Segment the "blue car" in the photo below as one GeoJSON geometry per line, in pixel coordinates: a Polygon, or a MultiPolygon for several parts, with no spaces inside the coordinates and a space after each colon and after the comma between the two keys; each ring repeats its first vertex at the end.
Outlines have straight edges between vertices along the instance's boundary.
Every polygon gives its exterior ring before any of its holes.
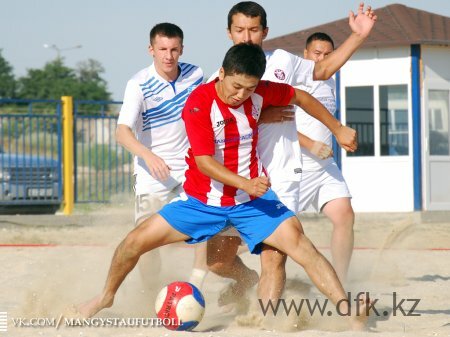
{"type": "Polygon", "coordinates": [[[0,146],[0,214],[53,214],[60,208],[61,202],[59,173],[60,175],[60,169],[59,162],[53,159],[41,156],[14,154],[5,153],[0,146]]]}

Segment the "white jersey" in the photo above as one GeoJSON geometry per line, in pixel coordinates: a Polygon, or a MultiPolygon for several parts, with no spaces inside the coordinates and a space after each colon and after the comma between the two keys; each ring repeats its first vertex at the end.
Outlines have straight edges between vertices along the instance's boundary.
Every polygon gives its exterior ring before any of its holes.
{"type": "MultiPolygon", "coordinates": [[[[178,169],[186,166],[185,156],[189,146],[184,124],[181,118],[181,112],[188,96],[195,88],[203,82],[203,71],[198,67],[190,64],[179,62],[180,73],[175,82],[169,82],[161,77],[157,72],[153,64],[137,73],[128,81],[125,92],[123,104],[118,119],[118,124],[124,124],[134,130],[137,140],[146,146],[154,153],[165,160],[168,166],[174,169],[178,169]]],[[[153,180],[143,159],[135,156],[134,161],[134,173],[138,176],[140,181],[148,179],[153,180]]]]}
{"type": "MultiPolygon", "coordinates": [[[[324,124],[308,114],[300,108],[297,108],[295,117],[296,121],[297,130],[301,133],[307,136],[313,140],[321,141],[331,147],[332,145],[332,133],[324,124]]],[[[325,81],[314,81],[312,87],[299,86],[298,88],[307,91],[313,96],[334,116],[336,111],[335,90],[335,82],[333,78],[331,78],[325,81]]],[[[303,170],[308,171],[314,171],[319,170],[327,166],[334,161],[332,157],[321,161],[308,150],[302,147],[302,152],[303,170]]]]}
{"type": "MultiPolygon", "coordinates": [[[[281,123],[267,123],[259,125],[259,136],[257,148],[260,159],[263,165],[266,169],[272,181],[300,181],[301,175],[301,155],[296,128],[293,122],[285,122],[281,123]]],[[[313,74],[315,63],[312,61],[304,59],[280,49],[277,49],[271,52],[266,52],[266,69],[262,79],[280,83],[285,83],[294,86],[302,85],[307,88],[311,86],[313,82],[313,74]]],[[[217,76],[217,72],[209,78],[209,82],[217,76]]]]}

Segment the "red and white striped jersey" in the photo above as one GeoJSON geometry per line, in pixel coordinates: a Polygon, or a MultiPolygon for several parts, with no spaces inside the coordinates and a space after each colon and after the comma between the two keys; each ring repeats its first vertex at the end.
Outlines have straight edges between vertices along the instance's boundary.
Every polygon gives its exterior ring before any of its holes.
{"type": "Polygon", "coordinates": [[[238,106],[230,106],[221,101],[216,92],[214,80],[195,89],[189,97],[182,112],[182,117],[185,123],[187,135],[190,143],[190,148],[186,159],[188,166],[184,188],[187,194],[209,205],[216,206],[230,206],[248,202],[254,198],[243,191],[216,181],[200,172],[196,164],[194,156],[209,155],[233,172],[245,178],[252,179],[261,175],[263,169],[256,150],[258,138],[258,130],[257,123],[261,110],[270,105],[277,106],[287,105],[290,101],[294,94],[294,90],[290,85],[265,81],[261,81],[252,95],[242,104],[238,106]]]}

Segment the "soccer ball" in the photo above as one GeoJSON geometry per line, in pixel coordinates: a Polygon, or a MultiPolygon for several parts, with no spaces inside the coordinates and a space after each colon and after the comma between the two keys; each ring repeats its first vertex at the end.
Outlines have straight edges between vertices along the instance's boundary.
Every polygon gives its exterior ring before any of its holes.
{"type": "Polygon", "coordinates": [[[171,330],[183,331],[186,330],[191,330],[197,326],[203,317],[205,309],[205,303],[204,298],[199,289],[192,284],[187,282],[173,282],[164,287],[159,293],[155,302],[155,308],[158,318],[162,320],[162,325],[171,330]]]}

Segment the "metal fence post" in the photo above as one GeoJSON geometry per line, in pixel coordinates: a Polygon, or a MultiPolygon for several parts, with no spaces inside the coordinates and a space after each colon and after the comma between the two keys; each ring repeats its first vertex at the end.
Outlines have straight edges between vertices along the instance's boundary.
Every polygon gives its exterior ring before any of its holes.
{"type": "Polygon", "coordinates": [[[61,96],[63,111],[63,198],[64,206],[63,210],[64,214],[68,215],[72,214],[74,206],[74,191],[73,170],[74,166],[73,125],[73,97],[69,96],[61,96]]]}

